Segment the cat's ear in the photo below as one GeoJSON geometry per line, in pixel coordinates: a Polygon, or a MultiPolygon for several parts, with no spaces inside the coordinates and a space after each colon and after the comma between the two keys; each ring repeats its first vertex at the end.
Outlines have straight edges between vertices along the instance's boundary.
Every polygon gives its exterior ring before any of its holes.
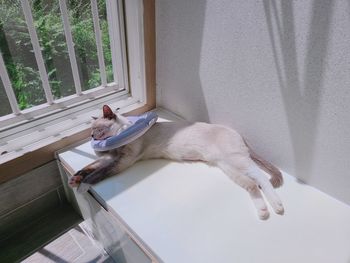
{"type": "Polygon", "coordinates": [[[99,118],[95,116],[91,116],[91,117],[93,120],[97,120],[99,118]]]}
{"type": "Polygon", "coordinates": [[[103,108],[103,118],[110,119],[115,119],[117,118],[116,114],[114,114],[110,107],[108,105],[104,105],[103,108]]]}

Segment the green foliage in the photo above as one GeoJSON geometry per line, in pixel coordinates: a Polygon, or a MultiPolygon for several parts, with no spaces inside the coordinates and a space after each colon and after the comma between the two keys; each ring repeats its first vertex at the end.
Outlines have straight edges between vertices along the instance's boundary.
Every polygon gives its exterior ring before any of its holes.
{"type": "Polygon", "coordinates": [[[37,71],[30,67],[26,67],[19,63],[12,63],[6,65],[10,76],[13,76],[12,83],[19,105],[20,109],[24,109],[36,105],[41,104],[45,102],[42,88],[41,87],[41,82],[40,77],[38,71],[37,71]]]}
{"type": "MultiPolygon", "coordinates": [[[[39,73],[37,68],[30,38],[19,0],[0,0],[0,47],[19,105],[21,109],[44,103],[45,98],[39,73]]],[[[30,0],[34,23],[39,40],[52,92],[55,99],[75,93],[66,42],[58,0],[51,1],[39,0],[30,0]]],[[[84,90],[99,86],[101,82],[99,72],[94,31],[91,10],[90,1],[78,0],[69,0],[69,16],[80,76],[84,90]]],[[[98,2],[105,60],[108,81],[112,82],[113,78],[111,62],[111,53],[109,45],[108,26],[106,19],[105,0],[99,0],[98,2]]]]}

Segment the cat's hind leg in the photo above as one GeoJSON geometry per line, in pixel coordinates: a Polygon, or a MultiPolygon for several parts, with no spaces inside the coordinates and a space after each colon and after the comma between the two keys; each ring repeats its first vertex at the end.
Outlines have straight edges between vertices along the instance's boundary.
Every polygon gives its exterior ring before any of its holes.
{"type": "Polygon", "coordinates": [[[277,214],[283,214],[284,212],[284,208],[282,202],[276,192],[271,183],[262,171],[253,163],[252,163],[248,170],[247,175],[248,176],[254,180],[261,188],[261,189],[267,200],[277,214]]]}
{"type": "Polygon", "coordinates": [[[263,220],[266,220],[269,216],[269,212],[265,201],[255,181],[241,173],[234,165],[230,165],[230,162],[221,161],[215,164],[231,179],[237,184],[246,190],[249,194],[257,211],[258,217],[263,220]]]}
{"type": "Polygon", "coordinates": [[[270,214],[265,201],[259,189],[254,189],[253,191],[249,192],[250,196],[257,211],[258,215],[258,217],[263,220],[264,220],[268,219],[270,214]]]}
{"type": "Polygon", "coordinates": [[[283,185],[283,179],[281,171],[276,167],[266,160],[264,159],[255,152],[252,149],[244,139],[243,140],[248,149],[249,155],[250,153],[250,158],[263,170],[269,174],[271,175],[270,181],[274,188],[275,188],[279,187],[283,185]]]}

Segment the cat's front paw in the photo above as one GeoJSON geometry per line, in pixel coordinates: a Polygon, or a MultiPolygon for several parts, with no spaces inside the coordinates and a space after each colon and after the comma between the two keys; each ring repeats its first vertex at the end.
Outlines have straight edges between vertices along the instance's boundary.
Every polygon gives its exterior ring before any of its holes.
{"type": "Polygon", "coordinates": [[[283,215],[284,213],[284,208],[282,203],[281,202],[277,202],[272,205],[274,210],[276,214],[283,215]]]}
{"type": "Polygon", "coordinates": [[[262,207],[264,208],[260,208],[258,211],[258,217],[262,220],[267,220],[269,218],[270,214],[267,208],[268,207],[262,207]]]}
{"type": "Polygon", "coordinates": [[[83,176],[79,175],[75,175],[71,176],[68,180],[68,183],[70,187],[75,188],[73,187],[78,187],[83,178],[83,176]]]}

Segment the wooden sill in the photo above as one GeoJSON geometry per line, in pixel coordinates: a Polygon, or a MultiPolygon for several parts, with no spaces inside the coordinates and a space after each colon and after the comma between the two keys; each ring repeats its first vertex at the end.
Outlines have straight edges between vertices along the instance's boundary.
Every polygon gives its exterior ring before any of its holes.
{"type": "MultiPolygon", "coordinates": [[[[16,158],[10,160],[0,165],[0,184],[15,178],[29,171],[47,163],[55,159],[55,152],[63,148],[75,143],[86,139],[90,137],[90,128],[87,128],[76,133],[70,136],[59,139],[52,143],[26,153],[16,158]]],[[[147,104],[143,106],[127,113],[124,115],[135,114],[139,114],[150,110],[156,107],[153,105],[149,105],[147,104]]]]}
{"type": "MultiPolygon", "coordinates": [[[[27,172],[55,159],[54,153],[58,150],[85,139],[89,137],[90,133],[90,128],[86,128],[78,132],[67,137],[65,137],[54,142],[24,154],[18,157],[5,162],[0,165],[0,184],[15,178],[27,172]]],[[[155,50],[155,0],[143,0],[144,8],[144,31],[145,59],[146,93],[146,103],[142,106],[136,109],[129,111],[124,115],[139,114],[155,108],[156,104],[155,72],[156,68],[155,63],[156,63],[155,50]]]]}

